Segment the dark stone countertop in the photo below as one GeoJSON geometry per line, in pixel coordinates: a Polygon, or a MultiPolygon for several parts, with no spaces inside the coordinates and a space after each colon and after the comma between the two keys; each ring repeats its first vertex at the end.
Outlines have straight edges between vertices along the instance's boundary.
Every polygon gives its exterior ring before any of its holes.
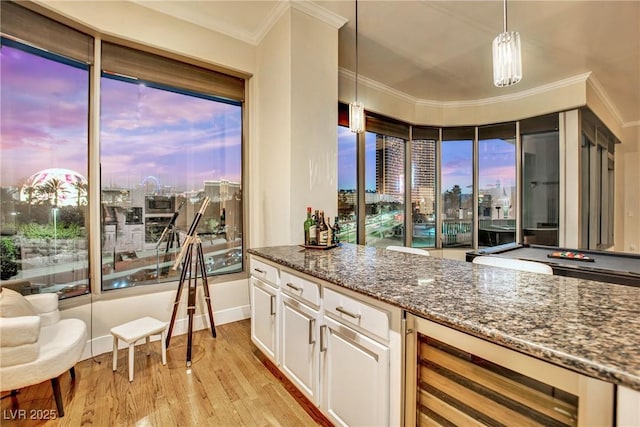
{"type": "Polygon", "coordinates": [[[640,288],[557,276],[550,276],[472,264],[467,262],[389,251],[385,249],[343,243],[341,247],[325,250],[304,249],[299,246],[280,246],[250,249],[249,253],[401,308],[416,315],[538,358],[596,378],[640,391],[640,288]]]}

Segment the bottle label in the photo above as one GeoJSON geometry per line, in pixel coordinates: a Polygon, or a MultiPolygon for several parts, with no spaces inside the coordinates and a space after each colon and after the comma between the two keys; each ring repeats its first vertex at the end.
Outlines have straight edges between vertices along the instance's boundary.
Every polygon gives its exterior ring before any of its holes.
{"type": "Polygon", "coordinates": [[[328,230],[321,230],[319,234],[319,240],[318,245],[322,246],[326,246],[328,243],[328,230]]]}
{"type": "Polygon", "coordinates": [[[309,244],[311,245],[315,245],[317,244],[317,240],[316,236],[317,232],[317,226],[315,225],[311,225],[309,228],[309,244]]]}

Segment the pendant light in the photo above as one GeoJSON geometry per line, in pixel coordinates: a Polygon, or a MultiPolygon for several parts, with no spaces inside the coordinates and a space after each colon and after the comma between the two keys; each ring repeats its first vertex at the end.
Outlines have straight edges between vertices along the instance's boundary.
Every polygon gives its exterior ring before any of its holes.
{"type": "Polygon", "coordinates": [[[522,77],[521,45],[519,33],[514,31],[507,32],[507,9],[506,0],[503,0],[503,32],[496,37],[493,42],[493,75],[495,87],[506,87],[518,83],[522,77]]]}
{"type": "Polygon", "coordinates": [[[358,100],[358,64],[359,60],[358,51],[358,5],[357,0],[355,0],[355,101],[349,104],[349,127],[352,132],[356,133],[360,133],[364,132],[365,125],[364,112],[364,107],[358,100]]]}

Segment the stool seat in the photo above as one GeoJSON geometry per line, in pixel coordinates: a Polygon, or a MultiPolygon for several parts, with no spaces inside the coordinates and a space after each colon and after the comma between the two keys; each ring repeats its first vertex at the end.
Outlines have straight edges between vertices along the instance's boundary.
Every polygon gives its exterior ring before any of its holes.
{"type": "Polygon", "coordinates": [[[166,366],[166,329],[168,324],[149,316],[131,321],[115,327],[111,328],[110,332],[113,336],[113,371],[117,370],[117,362],[118,340],[121,340],[128,344],[128,358],[129,364],[128,369],[129,377],[129,381],[133,381],[134,373],[134,355],[135,351],[134,346],[137,341],[145,337],[147,354],[150,355],[148,346],[151,335],[161,335],[162,364],[166,366]]]}

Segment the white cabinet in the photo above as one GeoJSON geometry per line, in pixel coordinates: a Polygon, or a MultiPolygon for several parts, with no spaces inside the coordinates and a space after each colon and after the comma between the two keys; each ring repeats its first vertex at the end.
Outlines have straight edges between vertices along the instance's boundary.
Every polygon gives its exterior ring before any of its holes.
{"type": "Polygon", "coordinates": [[[275,363],[277,363],[277,319],[277,288],[271,286],[267,283],[255,277],[251,277],[250,281],[251,311],[251,337],[254,344],[268,357],[275,363]]]}
{"type": "Polygon", "coordinates": [[[390,396],[389,377],[389,348],[334,320],[325,316],[321,330],[321,351],[323,391],[322,398],[322,410],[335,425],[367,426],[384,426],[390,424],[389,415],[390,396]]]}
{"type": "Polygon", "coordinates": [[[279,335],[279,315],[278,311],[279,297],[279,273],[278,268],[274,266],[251,257],[250,264],[251,277],[250,282],[251,316],[251,338],[253,343],[270,359],[277,364],[279,355],[278,351],[279,335]]]}
{"type": "Polygon", "coordinates": [[[619,427],[640,426],[640,392],[631,389],[626,387],[618,386],[617,389],[617,426],[619,427]]]}
{"type": "Polygon", "coordinates": [[[318,329],[317,323],[318,311],[287,295],[282,295],[282,323],[281,346],[281,369],[287,376],[307,397],[313,403],[317,405],[320,403],[319,396],[319,374],[318,329]]]}
{"type": "Polygon", "coordinates": [[[315,406],[336,425],[365,426],[401,425],[402,368],[401,313],[400,309],[293,270],[251,256],[251,336],[254,343],[307,398],[315,406]]]}

